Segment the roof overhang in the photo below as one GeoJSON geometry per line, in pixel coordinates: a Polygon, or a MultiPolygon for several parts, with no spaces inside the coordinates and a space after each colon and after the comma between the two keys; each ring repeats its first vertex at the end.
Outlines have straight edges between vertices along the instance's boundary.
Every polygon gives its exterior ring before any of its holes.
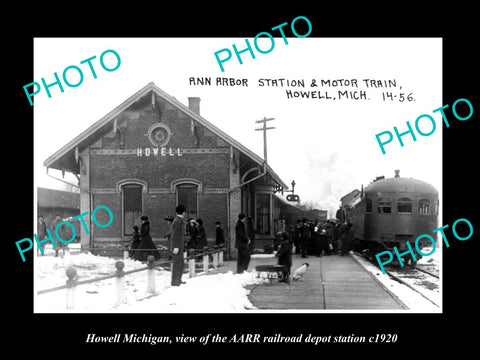
{"type": "Polygon", "coordinates": [[[79,153],[87,147],[112,130],[108,125],[113,122],[116,117],[144,96],[153,91],[154,94],[172,105],[219,137],[231,146],[247,156],[259,165],[265,166],[267,173],[281,186],[285,189],[289,188],[262,158],[217,127],[176,99],[159,88],[152,81],[144,87],[131,96],[114,109],[54,153],[45,160],[43,164],[47,167],[79,174],[79,153]]]}

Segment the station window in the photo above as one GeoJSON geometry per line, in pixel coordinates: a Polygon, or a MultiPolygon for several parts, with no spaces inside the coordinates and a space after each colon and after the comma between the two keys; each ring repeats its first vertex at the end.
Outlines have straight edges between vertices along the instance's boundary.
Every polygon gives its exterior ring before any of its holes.
{"type": "Polygon", "coordinates": [[[177,205],[182,204],[186,207],[186,218],[198,218],[198,196],[197,198],[198,190],[198,186],[194,184],[186,183],[176,185],[177,201],[177,205]]]}
{"type": "Polygon", "coordinates": [[[141,222],[140,219],[142,215],[143,200],[142,197],[142,185],[130,184],[122,186],[123,208],[123,229],[124,235],[129,236],[133,235],[133,226],[135,225],[140,226],[141,222]]]}
{"type": "Polygon", "coordinates": [[[255,195],[256,199],[256,230],[258,234],[265,235],[270,235],[270,202],[271,196],[267,193],[258,193],[255,195]]]}
{"type": "Polygon", "coordinates": [[[379,198],[377,203],[378,213],[391,213],[391,199],[387,197],[382,197],[380,198],[379,198]]]}
{"type": "Polygon", "coordinates": [[[370,198],[366,198],[366,213],[371,213],[373,208],[373,206],[372,199],[370,198]]]}
{"type": "Polygon", "coordinates": [[[400,213],[412,213],[412,200],[408,198],[400,198],[397,203],[397,212],[400,213]]]}
{"type": "Polygon", "coordinates": [[[429,214],[430,210],[430,201],[427,199],[420,199],[419,202],[418,213],[421,214],[429,214]]]}

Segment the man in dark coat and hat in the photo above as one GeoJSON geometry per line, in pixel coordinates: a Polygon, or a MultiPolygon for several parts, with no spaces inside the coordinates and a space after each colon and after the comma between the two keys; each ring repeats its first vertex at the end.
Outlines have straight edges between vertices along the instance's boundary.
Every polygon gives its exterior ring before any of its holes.
{"type": "Polygon", "coordinates": [[[289,238],[288,234],[285,232],[280,233],[281,241],[276,255],[278,259],[278,265],[281,265],[285,266],[285,271],[282,271],[282,278],[278,281],[283,282],[290,283],[290,274],[292,263],[292,245],[289,238]]]}
{"type": "Polygon", "coordinates": [[[247,235],[245,227],[245,219],[246,217],[244,213],[240,213],[238,216],[238,220],[235,229],[236,236],[235,241],[235,246],[238,250],[237,263],[237,273],[240,274],[247,270],[250,261],[250,257],[249,244],[250,241],[247,235]]]}
{"type": "Polygon", "coordinates": [[[225,239],[224,230],[221,226],[221,222],[217,221],[215,223],[216,228],[215,233],[216,231],[216,239],[215,243],[217,246],[221,246],[223,247],[225,243],[225,239]]]}
{"type": "Polygon", "coordinates": [[[183,283],[182,278],[184,267],[184,236],[185,228],[183,219],[185,215],[186,209],[184,205],[178,205],[175,210],[176,214],[175,218],[172,223],[171,244],[172,250],[172,271],[171,286],[179,286],[183,283]]]}

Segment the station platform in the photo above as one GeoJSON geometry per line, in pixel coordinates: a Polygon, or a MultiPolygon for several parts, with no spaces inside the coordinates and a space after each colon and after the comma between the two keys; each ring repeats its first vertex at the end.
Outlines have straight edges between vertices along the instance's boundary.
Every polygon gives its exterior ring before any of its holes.
{"type": "MultiPolygon", "coordinates": [[[[405,305],[375,280],[370,273],[359,264],[350,256],[333,255],[319,257],[311,256],[302,259],[299,255],[292,255],[292,274],[302,263],[309,262],[309,268],[301,281],[292,281],[288,284],[274,280],[270,283],[250,286],[249,300],[257,309],[282,310],[391,310],[395,311],[408,309],[405,305]]],[[[276,264],[277,258],[253,258],[250,263],[249,270],[258,265],[276,264]]]]}

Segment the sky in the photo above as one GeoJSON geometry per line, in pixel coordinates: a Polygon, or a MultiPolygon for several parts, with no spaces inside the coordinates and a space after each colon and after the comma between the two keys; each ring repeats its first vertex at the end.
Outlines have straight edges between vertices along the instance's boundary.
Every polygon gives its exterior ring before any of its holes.
{"type": "MultiPolygon", "coordinates": [[[[249,39],[255,58],[247,51],[241,54],[242,64],[236,59],[232,45],[241,50],[246,47],[246,38],[35,38],[34,43],[34,82],[53,83],[55,71],[61,79],[65,68],[74,64],[82,70],[83,80],[78,87],[68,87],[63,83],[64,93],[56,86],[50,87],[51,99],[43,88],[34,98],[34,146],[35,186],[63,189],[64,184],[47,176],[43,161],[136,92],[151,82],[188,106],[188,97],[201,97],[199,114],[263,158],[263,134],[256,129],[255,120],[274,118],[268,125],[276,128],[267,132],[268,163],[286,184],[296,181],[295,191],[303,202],[310,202],[334,216],[340,198],[353,190],[366,186],[377,176],[392,177],[398,168],[402,177],[411,177],[431,183],[442,194],[442,116],[432,111],[442,106],[442,38],[288,38],[288,45],[282,38],[274,38],[273,50],[262,54],[255,47],[254,39],[249,39]],[[407,120],[415,130],[415,119],[424,114],[430,115],[436,121],[436,130],[429,136],[422,136],[415,131],[416,141],[408,134],[403,136],[404,146],[400,146],[395,136],[383,155],[375,135],[385,131],[407,131],[407,120]],[[108,72],[100,64],[100,56],[107,50],[115,50],[122,60],[117,70],[108,72]],[[303,80],[305,87],[259,86],[259,79],[303,80]],[[216,86],[216,77],[247,79],[248,86],[216,86]],[[232,52],[232,59],[223,63],[225,71],[221,71],[213,53],[226,48],[232,52]],[[339,79],[356,80],[357,86],[322,86],[321,80],[335,80],[339,79]],[[311,92],[331,99],[287,97],[287,90],[311,92]],[[371,80],[390,80],[397,85],[391,88],[372,87],[371,80]],[[367,100],[340,98],[339,91],[357,91],[350,95],[359,97],[363,90],[367,100]],[[193,84],[188,80],[192,78],[210,77],[212,86],[193,84]],[[87,63],[81,62],[94,56],[91,62],[98,77],[94,79],[87,63]],[[391,92],[385,101],[383,92],[391,92]]],[[[257,47],[265,52],[273,46],[268,37],[260,37],[257,47]]],[[[432,123],[425,117],[417,123],[423,133],[432,131],[432,123]]],[[[72,83],[81,82],[75,70],[69,69],[66,78],[72,83]]],[[[114,68],[116,60],[111,52],[104,57],[106,67],[114,68]]],[[[77,179],[67,174],[65,180],[75,183],[77,179]]],[[[49,172],[61,177],[57,171],[49,172]]]]}

